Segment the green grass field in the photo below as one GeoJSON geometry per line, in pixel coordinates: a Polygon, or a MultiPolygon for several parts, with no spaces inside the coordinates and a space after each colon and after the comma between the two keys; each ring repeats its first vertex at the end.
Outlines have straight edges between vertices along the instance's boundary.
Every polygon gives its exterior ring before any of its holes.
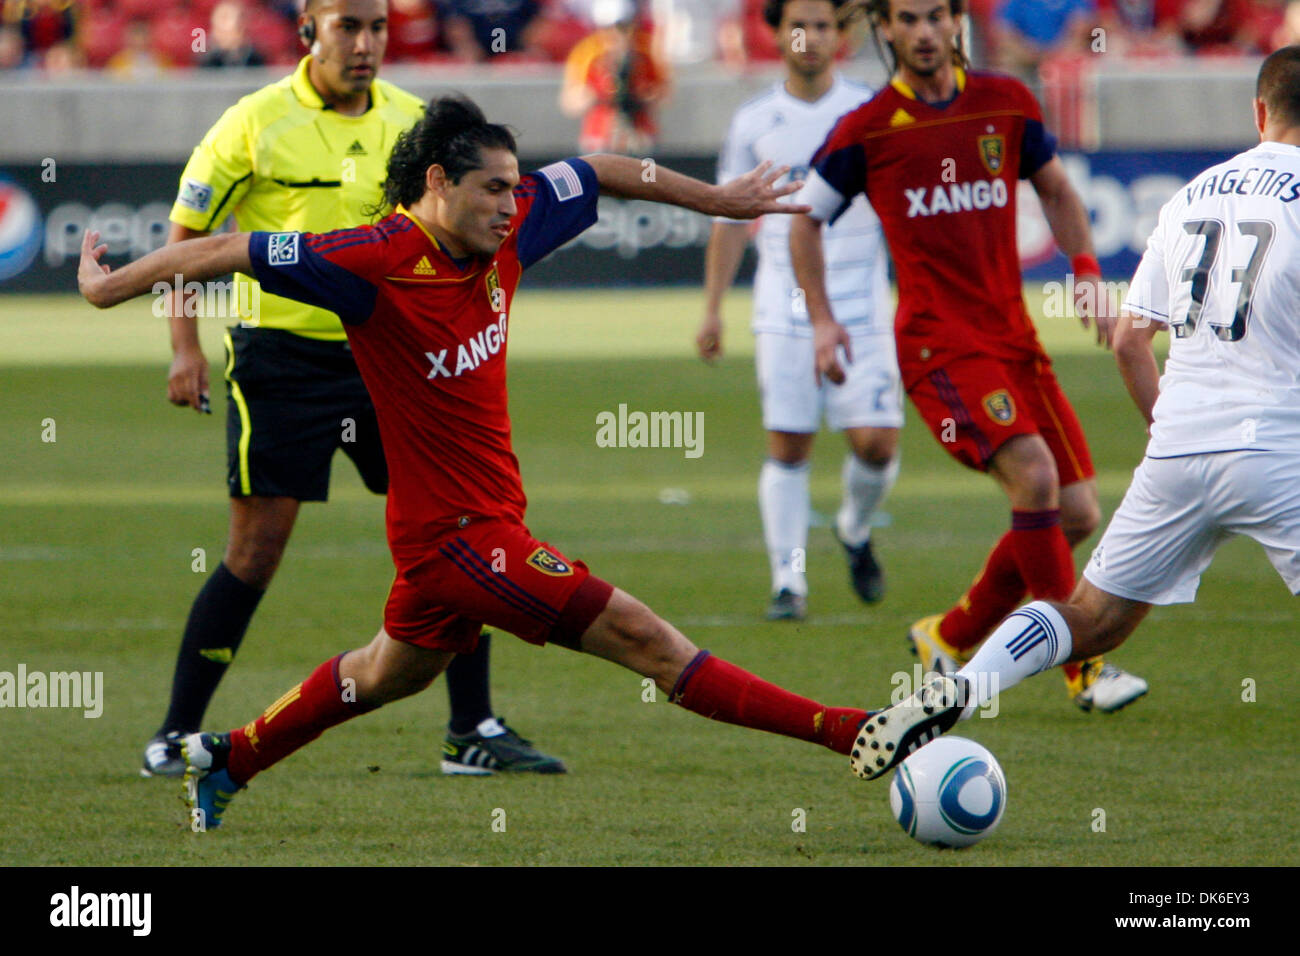
{"type": "MultiPolygon", "coordinates": [[[[138,777],[140,749],[161,716],[180,630],[203,575],[190,570],[197,547],[215,568],[225,540],[223,393],[215,387],[211,419],[165,404],[166,331],[143,304],[99,314],[74,297],[0,298],[0,671],[103,671],[105,706],[98,720],[67,710],[0,709],[0,864],[303,865],[357,864],[1292,865],[1298,849],[1294,605],[1258,547],[1238,540],[1222,549],[1195,605],[1156,610],[1115,659],[1151,680],[1151,694],[1113,717],[1077,712],[1052,674],[1005,693],[999,717],[962,728],[998,755],[1010,784],[1008,811],[996,836],[962,855],[933,852],[908,841],[889,815],[887,784],[857,781],[841,757],[792,741],[704,721],[660,700],[646,703],[636,675],[559,649],[537,649],[502,634],[493,645],[496,709],[572,767],[564,778],[451,779],[436,772],[447,702],[441,686],[339,728],[254,782],[233,804],[220,833],[188,833],[178,783],[138,777]],[[41,441],[46,418],[55,420],[56,442],[41,441]],[[798,809],[806,812],[806,833],[791,828],[798,809]],[[1255,681],[1255,702],[1242,701],[1245,680],[1255,681]]],[[[690,346],[702,299],[694,290],[559,294],[524,290],[511,322],[512,413],[534,532],[646,601],[703,646],[792,689],[831,703],[871,705],[888,700],[894,674],[913,668],[902,637],[913,618],[944,608],[965,587],[1007,522],[1007,506],[989,481],[952,463],[913,416],[904,434],[903,470],[876,541],[891,587],[883,604],[866,610],[850,592],[841,552],[824,527],[810,535],[811,618],[800,625],[764,623],[767,580],[754,488],[763,451],[744,294],[729,302],[729,355],[719,367],[703,367],[690,346]],[[675,449],[600,449],[595,442],[595,414],[618,407],[705,412],[704,456],[691,460],[675,449]],[[661,504],[665,488],[688,492],[688,504],[661,504]]],[[[368,495],[340,455],[330,504],[305,508],[285,561],[208,716],[215,729],[246,722],[327,656],[366,642],[376,630],[391,574],[379,500],[368,495]]],[[[1105,514],[1117,505],[1146,439],[1112,364],[1073,324],[1057,320],[1041,330],[1093,444],[1105,514]]],[[[813,503],[825,515],[836,507],[841,441],[828,434],[817,447],[813,503]]],[[[216,364],[221,329],[204,328],[216,364]]]]}

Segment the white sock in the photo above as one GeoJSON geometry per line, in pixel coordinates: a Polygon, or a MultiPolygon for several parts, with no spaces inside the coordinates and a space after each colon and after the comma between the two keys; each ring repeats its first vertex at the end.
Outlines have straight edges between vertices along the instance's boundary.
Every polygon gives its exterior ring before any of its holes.
{"type": "Polygon", "coordinates": [[[773,593],[785,588],[800,596],[808,594],[805,572],[807,535],[810,518],[809,462],[791,466],[768,458],[763,464],[759,479],[759,501],[765,540],[771,567],[773,593]]]}
{"type": "Polygon", "coordinates": [[[859,546],[870,538],[873,515],[894,484],[898,475],[900,458],[897,453],[886,465],[878,467],[863,462],[850,452],[846,455],[842,469],[842,503],[836,518],[840,539],[849,546],[859,546]]]}
{"type": "Polygon", "coordinates": [[[963,720],[972,716],[976,708],[988,703],[1000,692],[1035,674],[1055,667],[1068,660],[1072,652],[1072,636],[1064,619],[1054,607],[1044,601],[1034,601],[1007,616],[985,641],[973,657],[957,674],[968,678],[973,693],[962,714],[963,720]]]}

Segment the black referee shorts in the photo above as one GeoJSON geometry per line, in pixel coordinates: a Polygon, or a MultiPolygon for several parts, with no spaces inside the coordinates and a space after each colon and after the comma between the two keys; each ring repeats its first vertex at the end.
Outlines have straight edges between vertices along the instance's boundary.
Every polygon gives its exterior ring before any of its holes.
{"type": "Polygon", "coordinates": [[[234,326],[227,331],[226,348],[228,485],[230,496],[286,496],[302,501],[327,501],[332,456],[339,447],[351,458],[367,488],[380,495],[387,492],[388,476],[374,410],[347,342],[318,340],[280,330],[234,326]]]}

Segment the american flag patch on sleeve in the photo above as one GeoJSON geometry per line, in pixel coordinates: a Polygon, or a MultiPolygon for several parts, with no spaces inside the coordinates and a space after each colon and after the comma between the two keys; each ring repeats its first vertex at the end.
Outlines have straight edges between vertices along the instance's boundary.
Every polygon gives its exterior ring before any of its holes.
{"type": "Polygon", "coordinates": [[[550,183],[558,201],[562,202],[570,200],[583,194],[583,188],[580,177],[575,169],[566,162],[561,161],[544,167],[537,172],[550,183]]]}

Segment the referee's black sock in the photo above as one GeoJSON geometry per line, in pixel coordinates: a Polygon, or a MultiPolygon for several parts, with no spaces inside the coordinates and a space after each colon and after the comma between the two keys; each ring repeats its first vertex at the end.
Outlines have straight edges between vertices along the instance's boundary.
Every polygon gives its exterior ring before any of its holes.
{"type": "Polygon", "coordinates": [[[223,562],[215,570],[198,593],[188,617],[174,673],[170,706],[159,733],[175,730],[190,732],[198,730],[211,698],[238,649],[253,614],[264,592],[245,583],[230,572],[223,562]]]}
{"type": "Polygon", "coordinates": [[[489,681],[490,634],[485,631],[480,636],[476,650],[470,654],[457,654],[445,672],[450,704],[451,716],[449,727],[451,733],[461,735],[473,732],[480,722],[492,716],[489,681]]]}

